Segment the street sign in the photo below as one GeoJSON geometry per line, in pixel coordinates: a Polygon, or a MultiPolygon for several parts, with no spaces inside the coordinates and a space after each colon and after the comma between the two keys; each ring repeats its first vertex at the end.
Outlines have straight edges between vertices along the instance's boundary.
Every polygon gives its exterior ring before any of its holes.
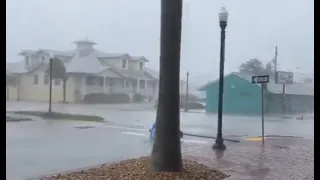
{"type": "Polygon", "coordinates": [[[276,74],[276,83],[279,84],[293,84],[293,73],[291,72],[277,71],[276,74]]]}
{"type": "Polygon", "coordinates": [[[261,109],[262,125],[262,143],[264,146],[264,92],[265,86],[268,82],[269,84],[269,75],[263,75],[261,76],[252,76],[252,84],[261,84],[261,109]]]}
{"type": "Polygon", "coordinates": [[[260,76],[252,76],[252,83],[255,84],[262,84],[270,82],[269,81],[269,75],[264,75],[260,76]]]}

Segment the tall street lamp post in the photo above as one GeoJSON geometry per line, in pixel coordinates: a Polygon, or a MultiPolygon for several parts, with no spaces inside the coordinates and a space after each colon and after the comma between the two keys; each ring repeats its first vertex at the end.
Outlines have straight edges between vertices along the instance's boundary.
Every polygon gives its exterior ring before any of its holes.
{"type": "Polygon", "coordinates": [[[228,13],[226,9],[223,6],[219,14],[219,22],[221,30],[221,36],[220,55],[220,63],[219,82],[219,91],[218,110],[218,122],[217,137],[215,143],[212,147],[214,149],[222,150],[226,149],[226,147],[224,143],[223,144],[222,129],[222,121],[223,101],[223,96],[224,76],[224,71],[225,51],[225,31],[227,24],[228,17],[228,13]]]}

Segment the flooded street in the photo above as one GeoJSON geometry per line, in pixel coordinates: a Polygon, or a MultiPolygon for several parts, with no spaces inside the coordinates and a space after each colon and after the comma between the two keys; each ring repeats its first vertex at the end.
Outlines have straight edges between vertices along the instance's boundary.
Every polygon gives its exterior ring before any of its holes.
{"type": "MultiPolygon", "coordinates": [[[[150,106],[137,104],[127,105],[114,105],[120,107],[108,107],[112,105],[83,105],[53,104],[53,111],[76,114],[95,115],[103,117],[106,122],[122,126],[133,127],[148,129],[155,120],[156,115],[156,111],[151,109],[150,106]],[[124,107],[127,109],[120,109],[124,107]],[[131,111],[127,110],[131,108],[131,111]]],[[[265,116],[265,135],[295,136],[310,139],[314,139],[314,125],[313,114],[306,116],[305,120],[288,119],[284,119],[274,116],[265,116]]],[[[209,114],[197,112],[180,112],[181,122],[181,129],[186,133],[209,136],[216,136],[217,122],[217,114],[209,114]]],[[[235,116],[223,115],[223,134],[230,136],[261,136],[261,117],[257,116],[235,116]]],[[[21,102],[9,102],[7,105],[7,111],[29,110],[40,111],[47,111],[47,103],[21,102]]]]}
{"type": "MultiPolygon", "coordinates": [[[[36,121],[6,123],[6,171],[7,179],[14,180],[20,180],[28,178],[32,178],[55,173],[68,171],[95,165],[119,161],[124,159],[150,155],[152,143],[149,139],[147,131],[131,128],[117,128],[101,123],[88,123],[73,121],[61,121],[40,120],[36,121]],[[92,128],[83,128],[89,124],[92,128]]],[[[184,137],[182,141],[182,146],[187,147],[191,145],[208,144],[212,144],[214,140],[206,139],[184,137]]]]}
{"type": "MultiPolygon", "coordinates": [[[[148,130],[156,119],[156,110],[151,105],[143,104],[107,105],[60,104],[53,104],[52,108],[54,112],[58,112],[74,114],[91,115],[101,116],[105,119],[105,123],[73,121],[64,121],[44,120],[36,117],[34,121],[22,122],[10,122],[6,124],[6,168],[7,178],[11,180],[19,180],[29,178],[37,177],[49,174],[68,171],[104,163],[110,163],[124,159],[149,155],[153,144],[149,140],[148,130]]],[[[265,135],[292,136],[302,137],[306,139],[314,139],[314,124],[313,115],[308,115],[305,120],[287,119],[282,119],[278,117],[265,117],[265,135]]],[[[227,144],[228,139],[242,141],[249,137],[257,136],[261,136],[261,117],[257,116],[233,116],[223,115],[223,133],[227,144]]],[[[217,114],[207,114],[203,112],[180,112],[181,128],[185,134],[189,134],[215,137],[217,128],[217,114]]],[[[47,111],[48,106],[47,103],[23,102],[7,102],[7,111],[47,111]]],[[[211,139],[199,138],[185,136],[182,141],[182,146],[187,148],[193,145],[206,145],[210,146],[215,140],[211,139]]]]}
{"type": "Polygon", "coordinates": [[[58,172],[72,170],[102,163],[109,163],[127,158],[143,156],[150,153],[151,145],[137,138],[132,138],[127,142],[127,136],[121,135],[119,130],[101,128],[83,129],[74,128],[73,122],[53,122],[49,123],[45,121],[35,121],[33,122],[7,123],[6,146],[6,169],[7,179],[14,180],[20,180],[58,172]],[[128,147],[131,151],[127,151],[128,147]]]}

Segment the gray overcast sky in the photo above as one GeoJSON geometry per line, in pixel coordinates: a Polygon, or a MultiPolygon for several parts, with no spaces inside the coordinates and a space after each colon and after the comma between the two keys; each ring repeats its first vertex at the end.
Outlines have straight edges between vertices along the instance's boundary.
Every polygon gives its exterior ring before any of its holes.
{"type": "MultiPolygon", "coordinates": [[[[218,13],[221,6],[225,6],[230,13],[227,30],[226,45],[226,72],[236,71],[241,63],[252,58],[257,58],[264,62],[273,59],[275,45],[279,45],[279,69],[295,71],[298,66],[302,72],[312,73],[314,64],[314,0],[271,0],[267,1],[253,0],[185,0],[183,26],[181,70],[183,74],[188,69],[192,80],[204,78],[207,80],[216,78],[219,70],[219,57],[220,29],[218,25],[218,13]]],[[[75,47],[71,42],[85,37],[98,43],[96,48],[107,52],[125,52],[135,55],[144,55],[151,61],[147,66],[155,69],[159,68],[160,0],[32,0],[7,0],[6,45],[7,61],[10,62],[23,60],[16,54],[23,49],[37,49],[42,48],[58,50],[69,50],[75,47]]]]}

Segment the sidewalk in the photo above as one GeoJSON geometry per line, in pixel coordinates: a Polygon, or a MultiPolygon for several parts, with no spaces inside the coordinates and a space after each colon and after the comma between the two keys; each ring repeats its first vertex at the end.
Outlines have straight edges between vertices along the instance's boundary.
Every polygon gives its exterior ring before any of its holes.
{"type": "Polygon", "coordinates": [[[231,175],[232,176],[225,180],[300,180],[309,180],[314,179],[314,142],[310,140],[299,139],[281,138],[275,139],[266,139],[264,148],[261,146],[261,142],[252,142],[230,143],[226,142],[227,148],[226,152],[214,152],[210,146],[200,146],[183,149],[184,154],[184,158],[190,159],[217,169],[231,175]]]}

